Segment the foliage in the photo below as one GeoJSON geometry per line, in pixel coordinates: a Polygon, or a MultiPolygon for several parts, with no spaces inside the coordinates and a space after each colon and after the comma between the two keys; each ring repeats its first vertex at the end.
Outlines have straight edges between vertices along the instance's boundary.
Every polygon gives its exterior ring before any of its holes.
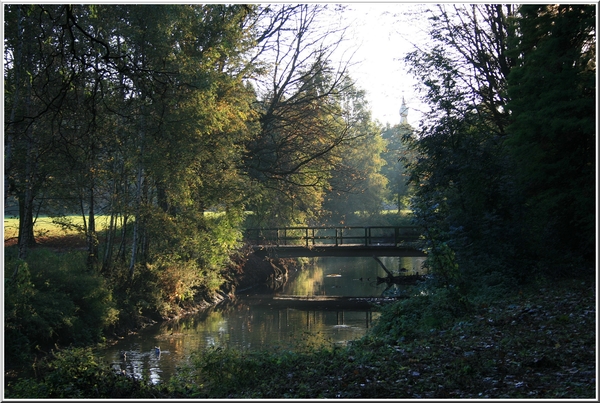
{"type": "MultiPolygon", "coordinates": [[[[53,215],[64,228],[78,229],[85,237],[88,270],[98,270],[122,289],[120,294],[142,298],[133,305],[153,306],[164,314],[181,302],[212,293],[222,282],[221,274],[242,240],[241,212],[251,207],[259,225],[301,223],[317,218],[335,166],[340,166],[339,148],[349,149],[359,137],[373,135],[362,92],[355,89],[343,63],[336,69],[330,59],[343,37],[343,26],[319,30],[330,23],[322,18],[340,11],[323,5],[196,5],[7,5],[5,26],[6,98],[7,194],[16,197],[20,205],[18,242],[20,258],[25,258],[31,245],[35,243],[34,215],[39,211],[53,215]],[[64,217],[75,213],[81,216],[82,224],[76,227],[64,217]],[[223,214],[218,220],[207,220],[207,212],[223,214]],[[99,215],[107,217],[106,228],[97,225],[99,215]]],[[[368,189],[375,199],[383,182],[375,180],[368,189]]]]}
{"type": "Polygon", "coordinates": [[[412,203],[416,224],[423,229],[430,253],[429,264],[434,275],[440,276],[441,283],[456,282],[460,279],[477,282],[476,276],[504,269],[508,282],[514,273],[507,271],[518,258],[519,229],[514,225],[520,210],[513,205],[514,196],[510,178],[506,173],[507,159],[490,122],[481,122],[475,106],[470,106],[465,95],[455,87],[449,62],[438,48],[432,55],[412,60],[416,70],[423,73],[429,69],[434,69],[441,76],[433,83],[438,76],[430,77],[429,92],[435,112],[428,115],[431,120],[431,126],[423,126],[418,134],[405,136],[410,152],[404,160],[407,166],[414,191],[412,203]]]}
{"type": "Polygon", "coordinates": [[[383,205],[384,197],[387,186],[387,179],[382,175],[381,170],[385,163],[382,157],[385,144],[380,134],[380,128],[372,122],[367,107],[363,91],[351,90],[343,102],[354,105],[349,113],[355,115],[353,125],[347,129],[349,138],[332,151],[338,162],[332,167],[329,182],[329,187],[324,195],[323,210],[320,220],[336,225],[348,225],[355,220],[357,215],[361,215],[369,217],[380,214],[383,205]]]}
{"type": "Polygon", "coordinates": [[[451,8],[440,4],[430,15],[431,45],[407,54],[406,61],[419,81],[424,100],[431,108],[417,131],[404,137],[412,154],[405,159],[415,193],[411,202],[416,222],[423,230],[430,251],[428,264],[442,286],[454,285],[465,298],[476,288],[497,286],[508,287],[530,280],[542,271],[548,276],[591,263],[593,186],[593,120],[595,55],[592,7],[519,7],[488,5],[458,5],[451,8]]]}
{"type": "Polygon", "coordinates": [[[407,145],[403,139],[407,137],[414,129],[406,123],[401,125],[387,126],[382,130],[382,136],[386,143],[386,148],[382,156],[386,163],[381,169],[381,173],[387,178],[389,195],[387,197],[387,202],[391,204],[396,204],[399,212],[404,207],[408,206],[409,191],[408,182],[408,175],[405,164],[409,159],[407,145]]]}
{"type": "Polygon", "coordinates": [[[240,237],[239,221],[243,215],[232,212],[213,216],[191,211],[174,217],[157,210],[151,222],[158,224],[156,228],[152,227],[148,228],[149,232],[156,241],[152,247],[151,262],[138,268],[132,282],[126,281],[129,298],[140,298],[143,313],[153,315],[157,313],[161,317],[167,317],[179,313],[180,309],[194,303],[198,294],[209,301],[225,280],[219,276],[221,268],[230,264],[231,251],[237,249],[240,237]]]}
{"type": "Polygon", "coordinates": [[[366,134],[362,128],[370,119],[364,106],[364,95],[355,88],[347,70],[347,62],[343,61],[336,66],[332,56],[343,40],[343,27],[335,26],[328,17],[334,15],[327,5],[313,4],[286,5],[277,10],[290,22],[277,36],[267,37],[261,44],[267,51],[265,55],[273,67],[268,80],[256,80],[257,101],[256,108],[260,130],[247,144],[247,152],[244,164],[256,191],[256,199],[252,200],[250,208],[254,213],[255,226],[268,227],[304,224],[319,219],[325,191],[331,186],[333,170],[342,165],[341,153],[355,138],[366,134]]]}
{"type": "Polygon", "coordinates": [[[412,340],[428,332],[437,331],[446,327],[472,310],[471,303],[458,295],[453,286],[440,287],[432,283],[422,284],[422,285],[413,291],[410,298],[393,303],[382,310],[382,315],[370,333],[369,337],[385,343],[400,344],[407,340],[412,340]]]}
{"type": "MultiPolygon", "coordinates": [[[[371,122],[362,91],[354,87],[344,64],[334,69],[330,57],[343,38],[337,28],[320,32],[327,5],[25,5],[13,4],[5,6],[5,193],[19,201],[18,248],[5,249],[5,323],[7,362],[26,362],[35,352],[46,352],[54,345],[89,344],[103,339],[103,331],[125,317],[175,314],[198,297],[207,298],[223,283],[222,270],[240,247],[244,210],[252,209],[253,226],[299,224],[331,216],[333,221],[386,220],[379,214],[387,178],[397,196],[402,190],[397,179],[407,170],[414,221],[422,228],[428,246],[431,281],[413,297],[387,308],[370,338],[347,349],[328,349],[312,352],[250,353],[216,350],[198,356],[164,391],[111,373],[86,350],[59,351],[38,367],[38,378],[9,385],[14,397],[155,397],[167,392],[176,397],[457,397],[589,397],[591,393],[593,295],[581,287],[554,295],[556,285],[523,297],[504,293],[550,274],[563,273],[575,265],[592,268],[595,233],[594,189],[595,169],[595,7],[587,5],[440,5],[429,15],[431,43],[409,54],[406,59],[430,108],[417,131],[406,130],[401,139],[384,132],[392,153],[385,155],[379,128],[371,122]],[[57,215],[77,212],[82,218],[87,252],[62,254],[35,249],[34,217],[46,208],[57,215]],[[107,214],[107,226],[101,233],[96,223],[99,214],[107,214]],[[402,164],[392,158],[402,152],[402,164]]],[[[66,229],[73,224],[59,219],[66,229]]]]}
{"type": "Polygon", "coordinates": [[[46,250],[34,250],[25,261],[17,258],[15,248],[9,248],[6,255],[5,268],[5,330],[7,343],[6,350],[8,362],[23,362],[22,359],[37,351],[46,351],[56,343],[82,345],[101,341],[105,329],[116,323],[119,313],[115,306],[110,288],[102,277],[94,273],[86,272],[84,259],[81,253],[69,253],[60,256],[46,250]]]}
{"type": "Polygon", "coordinates": [[[533,253],[541,259],[557,263],[570,260],[580,256],[590,264],[594,260],[595,228],[594,188],[595,178],[595,143],[597,135],[595,130],[596,102],[596,7],[588,5],[542,6],[524,5],[520,9],[514,25],[518,34],[511,43],[510,50],[517,62],[508,78],[509,108],[511,112],[510,136],[506,140],[513,162],[516,185],[523,194],[526,211],[527,236],[531,241],[533,253]]]}
{"type": "Polygon", "coordinates": [[[52,355],[35,366],[37,377],[33,379],[23,379],[7,385],[7,397],[14,398],[52,398],[56,399],[65,398],[132,398],[153,396],[147,381],[130,378],[115,372],[105,363],[98,359],[90,348],[74,348],[51,353],[52,355]]]}

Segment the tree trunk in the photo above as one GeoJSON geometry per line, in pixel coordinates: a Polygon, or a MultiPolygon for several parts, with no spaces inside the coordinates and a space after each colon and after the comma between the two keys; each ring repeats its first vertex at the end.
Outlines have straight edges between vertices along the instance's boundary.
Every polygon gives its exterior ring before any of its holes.
{"type": "Polygon", "coordinates": [[[29,185],[24,193],[19,198],[19,229],[18,238],[19,258],[24,259],[26,256],[29,248],[36,245],[33,229],[33,191],[29,185]]]}
{"type": "MultiPolygon", "coordinates": [[[[33,159],[34,147],[33,140],[31,136],[31,124],[26,130],[23,137],[26,141],[25,168],[25,173],[23,180],[25,188],[24,192],[19,198],[20,211],[18,244],[19,250],[19,258],[24,259],[30,247],[35,246],[35,240],[33,230],[33,204],[35,195],[33,186],[36,170],[36,165],[34,157],[33,159]]],[[[28,116],[31,112],[31,95],[32,93],[31,82],[29,82],[27,88],[27,96],[25,102],[25,110],[28,116]]],[[[31,61],[28,62],[29,71],[31,71],[31,61]]]]}
{"type": "Polygon", "coordinates": [[[92,184],[89,190],[89,208],[87,236],[88,257],[87,262],[88,269],[90,270],[94,269],[95,266],[98,261],[98,242],[95,225],[95,220],[94,189],[92,184]]]}
{"type": "Polygon", "coordinates": [[[142,113],[140,117],[140,147],[136,185],[135,210],[136,211],[133,232],[131,257],[129,267],[129,275],[130,279],[133,279],[134,270],[137,260],[138,248],[140,233],[142,202],[142,197],[144,177],[144,169],[143,164],[145,131],[143,114],[145,109],[142,106],[142,113]]]}
{"type": "Polygon", "coordinates": [[[116,220],[115,213],[111,211],[110,219],[108,228],[106,230],[105,250],[101,270],[104,272],[108,271],[112,265],[112,258],[114,243],[116,232],[116,220]]]}
{"type": "Polygon", "coordinates": [[[15,117],[20,95],[22,56],[23,38],[21,34],[21,9],[20,6],[17,10],[18,15],[17,22],[17,30],[19,37],[19,41],[15,57],[15,91],[11,110],[10,121],[12,123],[12,127],[7,131],[6,135],[4,167],[4,181],[5,185],[4,192],[4,197],[5,203],[8,196],[9,188],[9,177],[12,166],[11,167],[12,159],[12,147],[14,139],[13,133],[15,126],[15,117]]]}
{"type": "Polygon", "coordinates": [[[157,203],[161,210],[167,214],[174,215],[173,209],[170,206],[168,202],[167,194],[164,183],[163,181],[156,181],[156,193],[157,203]]]}
{"type": "Polygon", "coordinates": [[[112,184],[112,189],[110,201],[110,218],[109,225],[106,231],[105,250],[102,263],[102,271],[107,271],[111,268],[112,264],[113,251],[116,234],[117,215],[116,211],[117,209],[116,205],[117,197],[117,188],[116,181],[117,180],[113,179],[112,184]]]}
{"type": "Polygon", "coordinates": [[[140,164],[137,181],[138,182],[137,191],[136,202],[137,206],[136,209],[137,211],[135,215],[133,230],[132,245],[131,255],[129,267],[129,273],[130,279],[132,279],[137,258],[138,244],[141,216],[140,218],[141,203],[140,198],[141,190],[142,172],[142,168],[140,164]]]}
{"type": "Polygon", "coordinates": [[[125,254],[126,244],[126,233],[127,227],[128,215],[122,215],[121,233],[121,237],[120,242],[117,253],[117,259],[122,262],[124,263],[126,258],[125,254]]]}

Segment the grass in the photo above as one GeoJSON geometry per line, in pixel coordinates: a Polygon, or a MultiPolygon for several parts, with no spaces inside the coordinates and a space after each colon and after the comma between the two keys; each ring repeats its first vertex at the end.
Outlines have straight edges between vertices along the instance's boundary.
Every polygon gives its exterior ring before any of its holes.
{"type": "MultiPolygon", "coordinates": [[[[83,219],[81,215],[66,215],[59,220],[65,224],[62,225],[54,218],[47,216],[39,216],[36,220],[34,226],[34,234],[36,237],[52,238],[61,237],[67,235],[78,235],[82,233],[83,225],[83,219]]],[[[4,230],[4,238],[5,242],[18,237],[19,217],[6,217],[5,215],[3,224],[4,230]]],[[[97,231],[102,231],[108,228],[110,216],[104,215],[97,215],[95,223],[97,231]]],[[[207,217],[221,216],[224,212],[212,212],[208,211],[204,213],[207,217]]]]}
{"type": "MultiPolygon", "coordinates": [[[[83,228],[83,218],[79,215],[70,215],[64,217],[63,222],[72,224],[71,226],[59,225],[52,217],[44,216],[39,216],[36,220],[34,226],[34,235],[37,237],[59,237],[67,235],[76,235],[81,232],[76,228],[83,228]]],[[[18,236],[19,217],[4,217],[4,240],[6,241],[18,236]]],[[[96,230],[104,230],[108,225],[109,216],[96,216],[96,230]]]]}

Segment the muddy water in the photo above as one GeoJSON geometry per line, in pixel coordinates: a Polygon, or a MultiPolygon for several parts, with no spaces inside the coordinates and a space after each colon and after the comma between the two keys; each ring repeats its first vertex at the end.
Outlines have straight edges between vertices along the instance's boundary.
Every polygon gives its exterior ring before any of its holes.
{"type": "MultiPolygon", "coordinates": [[[[362,302],[358,302],[357,297],[375,297],[388,296],[404,292],[402,286],[387,287],[385,283],[377,285],[377,276],[385,277],[386,273],[373,258],[320,258],[313,260],[302,269],[292,273],[287,283],[273,294],[260,293],[260,290],[248,290],[233,301],[228,301],[213,308],[182,319],[148,328],[138,334],[129,336],[115,345],[100,352],[114,368],[139,378],[146,374],[155,383],[167,380],[176,370],[177,366],[186,361],[192,352],[214,347],[234,348],[243,350],[278,349],[303,349],[321,345],[344,344],[363,336],[379,315],[362,302]],[[304,303],[303,299],[325,299],[322,303],[304,303]],[[333,297],[348,297],[342,303],[329,301],[333,297]]],[[[381,258],[387,268],[397,273],[410,274],[421,272],[422,258],[381,258]]]]}

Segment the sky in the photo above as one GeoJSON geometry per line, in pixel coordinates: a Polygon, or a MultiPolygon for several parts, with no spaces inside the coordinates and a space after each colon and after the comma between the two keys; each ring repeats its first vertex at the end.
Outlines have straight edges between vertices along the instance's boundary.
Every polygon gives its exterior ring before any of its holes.
{"type": "Polygon", "coordinates": [[[415,82],[407,70],[402,58],[413,49],[413,43],[418,43],[425,40],[423,29],[424,14],[419,13],[419,4],[399,3],[347,3],[349,10],[345,11],[344,16],[350,24],[349,41],[357,50],[353,58],[358,63],[350,68],[350,74],[357,82],[357,86],[366,91],[373,118],[383,124],[393,125],[400,122],[400,108],[404,96],[408,109],[408,121],[413,127],[417,127],[423,108],[414,89],[415,82]]]}

